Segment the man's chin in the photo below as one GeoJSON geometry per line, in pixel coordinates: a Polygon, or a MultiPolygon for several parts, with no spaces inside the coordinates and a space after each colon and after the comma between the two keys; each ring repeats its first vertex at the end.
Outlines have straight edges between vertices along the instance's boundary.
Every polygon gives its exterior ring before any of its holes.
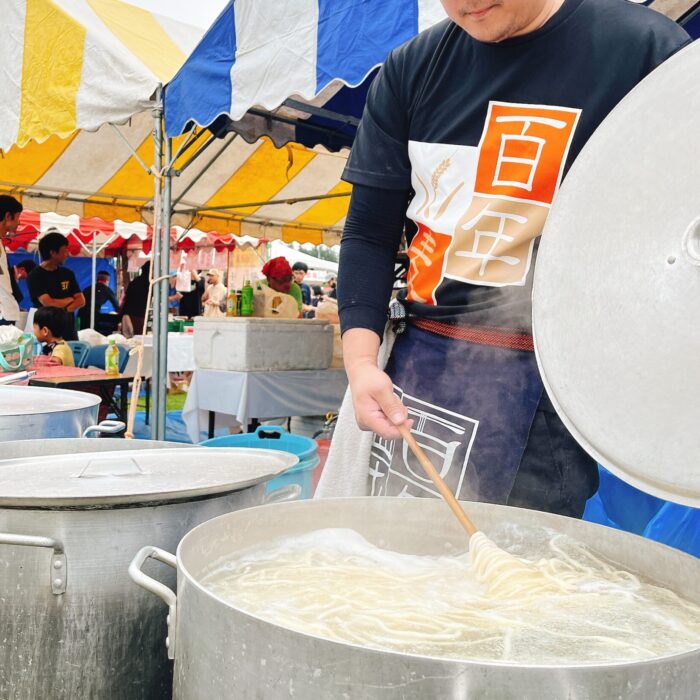
{"type": "Polygon", "coordinates": [[[509,38],[510,34],[507,28],[495,23],[484,23],[466,22],[461,26],[471,37],[478,41],[485,43],[497,43],[509,38]]]}

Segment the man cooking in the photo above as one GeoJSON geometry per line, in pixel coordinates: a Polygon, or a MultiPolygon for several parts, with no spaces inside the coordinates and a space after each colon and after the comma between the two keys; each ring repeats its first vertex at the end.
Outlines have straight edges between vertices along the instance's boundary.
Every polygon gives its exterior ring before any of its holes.
{"type": "Polygon", "coordinates": [[[429,29],[390,53],[372,87],[344,176],[354,187],[342,243],[338,292],[344,356],[358,425],[375,433],[366,486],[371,495],[434,496],[429,482],[398,440],[397,425],[407,420],[458,498],[516,505],[580,517],[587,499],[598,489],[597,465],[577,444],[556,415],[543,388],[533,352],[530,293],[539,235],[564,174],[601,121],[642,78],[689,41],[685,32],[667,18],[626,0],[441,0],[450,19],[429,29]],[[393,281],[394,258],[402,236],[405,216],[410,220],[408,288],[393,311],[399,332],[385,371],[376,365],[393,281]]]}

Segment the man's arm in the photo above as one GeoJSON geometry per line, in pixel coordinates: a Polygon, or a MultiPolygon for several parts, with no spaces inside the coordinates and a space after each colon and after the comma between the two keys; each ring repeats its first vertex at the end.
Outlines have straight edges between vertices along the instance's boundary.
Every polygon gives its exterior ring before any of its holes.
{"type": "Polygon", "coordinates": [[[69,311],[68,307],[74,302],[74,297],[67,297],[59,299],[53,298],[47,293],[38,296],[37,298],[42,306],[57,307],[69,311]]]}
{"type": "Polygon", "coordinates": [[[399,438],[397,425],[406,421],[408,412],[394,393],[391,378],[377,366],[377,356],[387,317],[387,311],[393,286],[395,258],[401,239],[408,196],[408,190],[387,190],[355,184],[342,240],[338,284],[338,299],[340,320],[343,333],[343,348],[344,362],[352,393],[357,422],[362,429],[374,431],[388,439],[399,438]]]}
{"type": "Polygon", "coordinates": [[[82,292],[77,292],[72,298],[71,303],[67,306],[66,310],[69,312],[73,312],[85,306],[85,297],[82,292]]]}

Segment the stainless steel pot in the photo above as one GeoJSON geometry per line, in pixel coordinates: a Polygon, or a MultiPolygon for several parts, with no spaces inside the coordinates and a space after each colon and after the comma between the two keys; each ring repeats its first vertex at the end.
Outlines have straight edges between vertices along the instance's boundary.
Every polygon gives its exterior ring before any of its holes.
{"type": "Polygon", "coordinates": [[[97,423],[100,398],[94,394],[61,389],[21,386],[0,386],[0,441],[52,438],[80,437],[85,429],[97,423]]]}
{"type": "MultiPolygon", "coordinates": [[[[679,700],[696,698],[700,684],[700,650],[645,662],[602,665],[532,666],[447,660],[370,649],[294,632],[259,619],[216,597],[199,583],[219,558],[274,539],[328,527],[352,528],[377,545],[399,552],[434,555],[466,550],[465,534],[441,501],[430,499],[357,498],[308,501],[262,507],[218,517],[190,531],[178,546],[177,557],[153,546],[142,549],[132,563],[129,573],[139,585],[157,594],[168,605],[169,656],[175,659],[174,698],[178,700],[208,700],[231,697],[272,700],[294,696],[305,700],[339,698],[371,700],[423,700],[427,698],[532,699],[672,698],[679,700]],[[139,570],[149,557],[178,568],[177,595],[139,570]]],[[[640,573],[700,604],[700,560],[636,536],[589,523],[530,510],[472,503],[467,508],[476,523],[498,541],[498,525],[509,522],[522,527],[549,527],[577,538],[629,570],[640,573]]]]}
{"type": "MultiPolygon", "coordinates": [[[[16,459],[0,462],[0,545],[0,579],[0,698],[68,700],[83,698],[110,700],[149,700],[171,697],[171,673],[162,641],[167,627],[158,601],[131,584],[126,570],[136,551],[150,541],[172,549],[189,529],[213,517],[263,502],[265,482],[296,463],[295,456],[262,450],[189,448],[185,450],[137,450],[16,459]]],[[[159,571],[170,584],[175,582],[174,571],[159,571]]],[[[105,440],[75,441],[102,445],[105,440]]]]}

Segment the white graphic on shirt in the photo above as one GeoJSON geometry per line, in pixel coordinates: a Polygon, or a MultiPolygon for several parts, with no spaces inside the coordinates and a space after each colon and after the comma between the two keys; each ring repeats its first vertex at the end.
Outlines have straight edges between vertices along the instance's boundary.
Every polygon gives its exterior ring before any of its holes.
{"type": "Polygon", "coordinates": [[[520,135],[502,134],[500,147],[496,165],[496,170],[492,183],[493,187],[510,186],[531,192],[535,176],[542,154],[543,149],[547,142],[544,138],[526,135],[529,128],[533,123],[548,126],[559,130],[567,128],[567,122],[561,120],[532,117],[515,117],[502,116],[495,119],[496,124],[522,123],[522,130],[520,135]],[[501,178],[502,169],[512,164],[519,164],[525,166],[527,177],[525,181],[521,180],[501,178]],[[534,146],[535,152],[532,157],[507,155],[524,146],[534,146]]]}
{"type": "Polygon", "coordinates": [[[498,261],[510,265],[517,265],[521,261],[518,257],[507,255],[498,256],[494,254],[500,242],[512,242],[515,238],[505,233],[506,223],[510,220],[522,225],[528,221],[526,217],[506,212],[493,211],[490,203],[477,216],[462,226],[463,229],[474,228],[476,234],[473,239],[473,247],[469,250],[456,250],[455,255],[459,257],[473,258],[481,261],[479,275],[484,276],[489,261],[498,261]],[[496,224],[496,229],[476,228],[483,218],[488,223],[496,224]],[[480,252],[481,244],[483,239],[487,239],[488,249],[484,252],[480,252]]]}
{"type": "MultiPolygon", "coordinates": [[[[448,481],[458,497],[466,497],[470,492],[461,493],[464,486],[469,458],[479,422],[467,416],[446,410],[436,405],[425,402],[405,393],[399,387],[394,387],[396,393],[407,407],[409,416],[414,421],[412,433],[438,470],[442,478],[448,481]]],[[[369,474],[372,495],[385,496],[440,496],[422,469],[405,442],[401,441],[387,440],[376,435],[371,451],[369,474]]]]}

